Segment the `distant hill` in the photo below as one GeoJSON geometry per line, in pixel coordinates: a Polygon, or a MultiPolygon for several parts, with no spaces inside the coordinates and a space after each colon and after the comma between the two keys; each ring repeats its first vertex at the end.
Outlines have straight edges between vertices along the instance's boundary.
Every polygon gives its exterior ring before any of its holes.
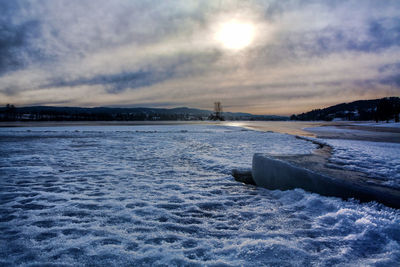
{"type": "MultiPolygon", "coordinates": [[[[170,109],[158,108],[147,108],[143,107],[131,108],[101,107],[88,108],[76,107],[33,106],[27,107],[15,107],[11,104],[0,108],[0,121],[146,121],[169,120],[207,120],[213,112],[208,110],[204,110],[185,107],[179,107],[170,109]]],[[[288,120],[288,117],[271,115],[255,115],[247,113],[236,113],[226,112],[222,114],[226,120],[288,120]]]]}
{"type": "Polygon", "coordinates": [[[291,120],[313,121],[318,120],[330,121],[335,120],[343,120],[366,121],[370,120],[381,121],[394,119],[398,122],[400,110],[400,97],[389,97],[387,98],[369,100],[361,100],[348,103],[343,103],[322,109],[317,109],[304,113],[290,116],[291,120]]]}

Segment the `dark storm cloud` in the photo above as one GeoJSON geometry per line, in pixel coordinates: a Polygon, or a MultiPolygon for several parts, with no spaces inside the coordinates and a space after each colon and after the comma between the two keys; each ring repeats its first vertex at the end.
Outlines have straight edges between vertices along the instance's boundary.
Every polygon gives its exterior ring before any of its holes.
{"type": "Polygon", "coordinates": [[[400,62],[398,63],[383,65],[383,66],[379,68],[379,71],[383,77],[379,81],[380,83],[394,87],[399,88],[398,92],[400,95],[400,62]]]}
{"type": "Polygon", "coordinates": [[[8,70],[14,70],[18,67],[20,67],[24,64],[18,55],[18,50],[25,45],[26,36],[29,31],[29,25],[23,25],[12,27],[2,24],[4,25],[0,25],[0,73],[4,72],[8,70]]]}
{"type": "MultiPolygon", "coordinates": [[[[392,18],[384,21],[378,20],[367,22],[368,26],[365,31],[358,29],[351,29],[351,24],[344,28],[327,28],[320,31],[303,34],[307,38],[303,39],[300,37],[297,39],[303,48],[308,51],[310,55],[315,52],[319,55],[327,53],[347,51],[378,52],[383,49],[384,49],[400,45],[400,19],[392,18]],[[359,35],[364,35],[366,39],[359,40],[359,35]]],[[[292,41],[293,43],[297,41],[292,41]]]]}
{"type": "Polygon", "coordinates": [[[279,41],[278,45],[274,44],[267,44],[254,49],[253,53],[257,54],[257,59],[274,64],[290,59],[309,57],[322,57],[333,53],[344,52],[367,52],[376,53],[388,48],[400,46],[400,19],[396,18],[390,18],[392,19],[376,20],[365,22],[369,26],[364,29],[353,28],[349,25],[331,27],[327,27],[322,29],[297,32],[288,31],[283,33],[278,37],[279,41]],[[264,57],[268,58],[270,60],[264,60],[264,57]]]}
{"type": "Polygon", "coordinates": [[[189,77],[192,75],[197,75],[203,73],[207,70],[207,66],[216,61],[219,57],[219,53],[215,51],[210,53],[190,54],[181,54],[157,59],[155,62],[138,70],[129,72],[125,71],[112,74],[101,74],[86,78],[80,78],[72,80],[66,80],[60,77],[41,88],[66,87],[72,87],[86,85],[107,85],[107,93],[117,94],[129,89],[133,89],[150,86],[173,78],[178,78],[189,77]]]}
{"type": "Polygon", "coordinates": [[[4,0],[0,2],[1,17],[0,15],[0,75],[5,72],[15,70],[24,67],[27,63],[27,58],[34,58],[38,59],[40,52],[30,47],[30,40],[40,34],[40,25],[38,20],[25,20],[19,21],[14,18],[19,17],[19,1],[6,1],[4,0]]]}
{"type": "Polygon", "coordinates": [[[394,46],[400,46],[400,18],[392,18],[388,19],[384,19],[371,21],[370,20],[367,33],[370,39],[360,42],[351,40],[347,40],[347,44],[348,49],[352,49],[359,50],[367,52],[376,52],[382,49],[388,48],[394,46]]]}
{"type": "Polygon", "coordinates": [[[399,89],[398,92],[400,95],[400,74],[395,74],[397,75],[391,75],[393,76],[386,77],[381,80],[381,83],[393,86],[398,88],[399,89]]]}
{"type": "Polygon", "coordinates": [[[379,72],[383,73],[387,71],[391,71],[391,70],[400,72],[400,61],[399,63],[389,64],[384,65],[379,68],[379,72]]]}
{"type": "Polygon", "coordinates": [[[93,52],[129,44],[144,45],[160,42],[164,39],[187,31],[187,24],[200,25],[204,22],[204,14],[193,9],[182,9],[180,2],[175,5],[161,3],[157,1],[125,1],[114,3],[102,0],[96,1],[38,1],[0,0],[1,15],[0,22],[0,71],[14,70],[18,67],[23,67],[33,63],[52,63],[72,58],[82,58],[93,52]]]}
{"type": "Polygon", "coordinates": [[[166,79],[168,77],[168,73],[164,73],[165,77],[158,77],[157,73],[153,73],[149,71],[141,70],[137,72],[124,72],[111,75],[98,75],[93,77],[87,78],[80,78],[75,80],[69,81],[62,80],[51,83],[43,88],[62,87],[71,87],[85,85],[111,85],[112,89],[108,91],[111,93],[116,93],[121,91],[127,88],[136,88],[150,85],[166,79]]]}

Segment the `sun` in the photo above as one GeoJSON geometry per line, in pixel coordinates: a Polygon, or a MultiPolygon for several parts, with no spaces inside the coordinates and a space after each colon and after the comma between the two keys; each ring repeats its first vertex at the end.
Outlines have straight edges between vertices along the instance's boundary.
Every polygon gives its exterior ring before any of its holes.
{"type": "Polygon", "coordinates": [[[236,20],[232,20],[224,23],[221,23],[217,30],[215,34],[215,40],[222,44],[225,48],[233,50],[240,50],[250,45],[254,38],[255,28],[252,23],[242,22],[236,20]]]}

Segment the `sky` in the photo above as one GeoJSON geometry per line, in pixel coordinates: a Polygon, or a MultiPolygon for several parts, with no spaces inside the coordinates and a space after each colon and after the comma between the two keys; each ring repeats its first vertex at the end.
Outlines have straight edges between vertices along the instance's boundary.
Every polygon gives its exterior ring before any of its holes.
{"type": "Polygon", "coordinates": [[[208,0],[112,0],[0,0],[0,106],[10,103],[19,106],[41,105],[94,107],[99,106],[142,107],[179,107],[183,106],[212,110],[215,101],[220,101],[225,111],[287,115],[360,99],[371,99],[389,96],[400,96],[400,1],[396,0],[307,0],[208,0]]]}

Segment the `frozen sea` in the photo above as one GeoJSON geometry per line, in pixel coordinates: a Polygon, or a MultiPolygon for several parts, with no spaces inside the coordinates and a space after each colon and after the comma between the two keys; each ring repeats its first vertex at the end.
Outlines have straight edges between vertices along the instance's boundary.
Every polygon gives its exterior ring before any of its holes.
{"type": "MultiPolygon", "coordinates": [[[[236,182],[230,175],[232,168],[250,168],[253,154],[258,152],[276,154],[306,154],[315,149],[315,145],[290,135],[247,130],[237,127],[202,125],[174,126],[85,126],[21,128],[0,128],[0,265],[44,265],[49,264],[72,266],[92,265],[123,266],[159,265],[258,266],[333,266],[397,266],[400,262],[400,211],[375,203],[361,203],[309,193],[299,189],[286,191],[272,191],[236,182]]],[[[391,186],[398,186],[400,149],[399,145],[356,141],[328,140],[335,149],[331,164],[366,171],[373,170],[391,186]]]]}

